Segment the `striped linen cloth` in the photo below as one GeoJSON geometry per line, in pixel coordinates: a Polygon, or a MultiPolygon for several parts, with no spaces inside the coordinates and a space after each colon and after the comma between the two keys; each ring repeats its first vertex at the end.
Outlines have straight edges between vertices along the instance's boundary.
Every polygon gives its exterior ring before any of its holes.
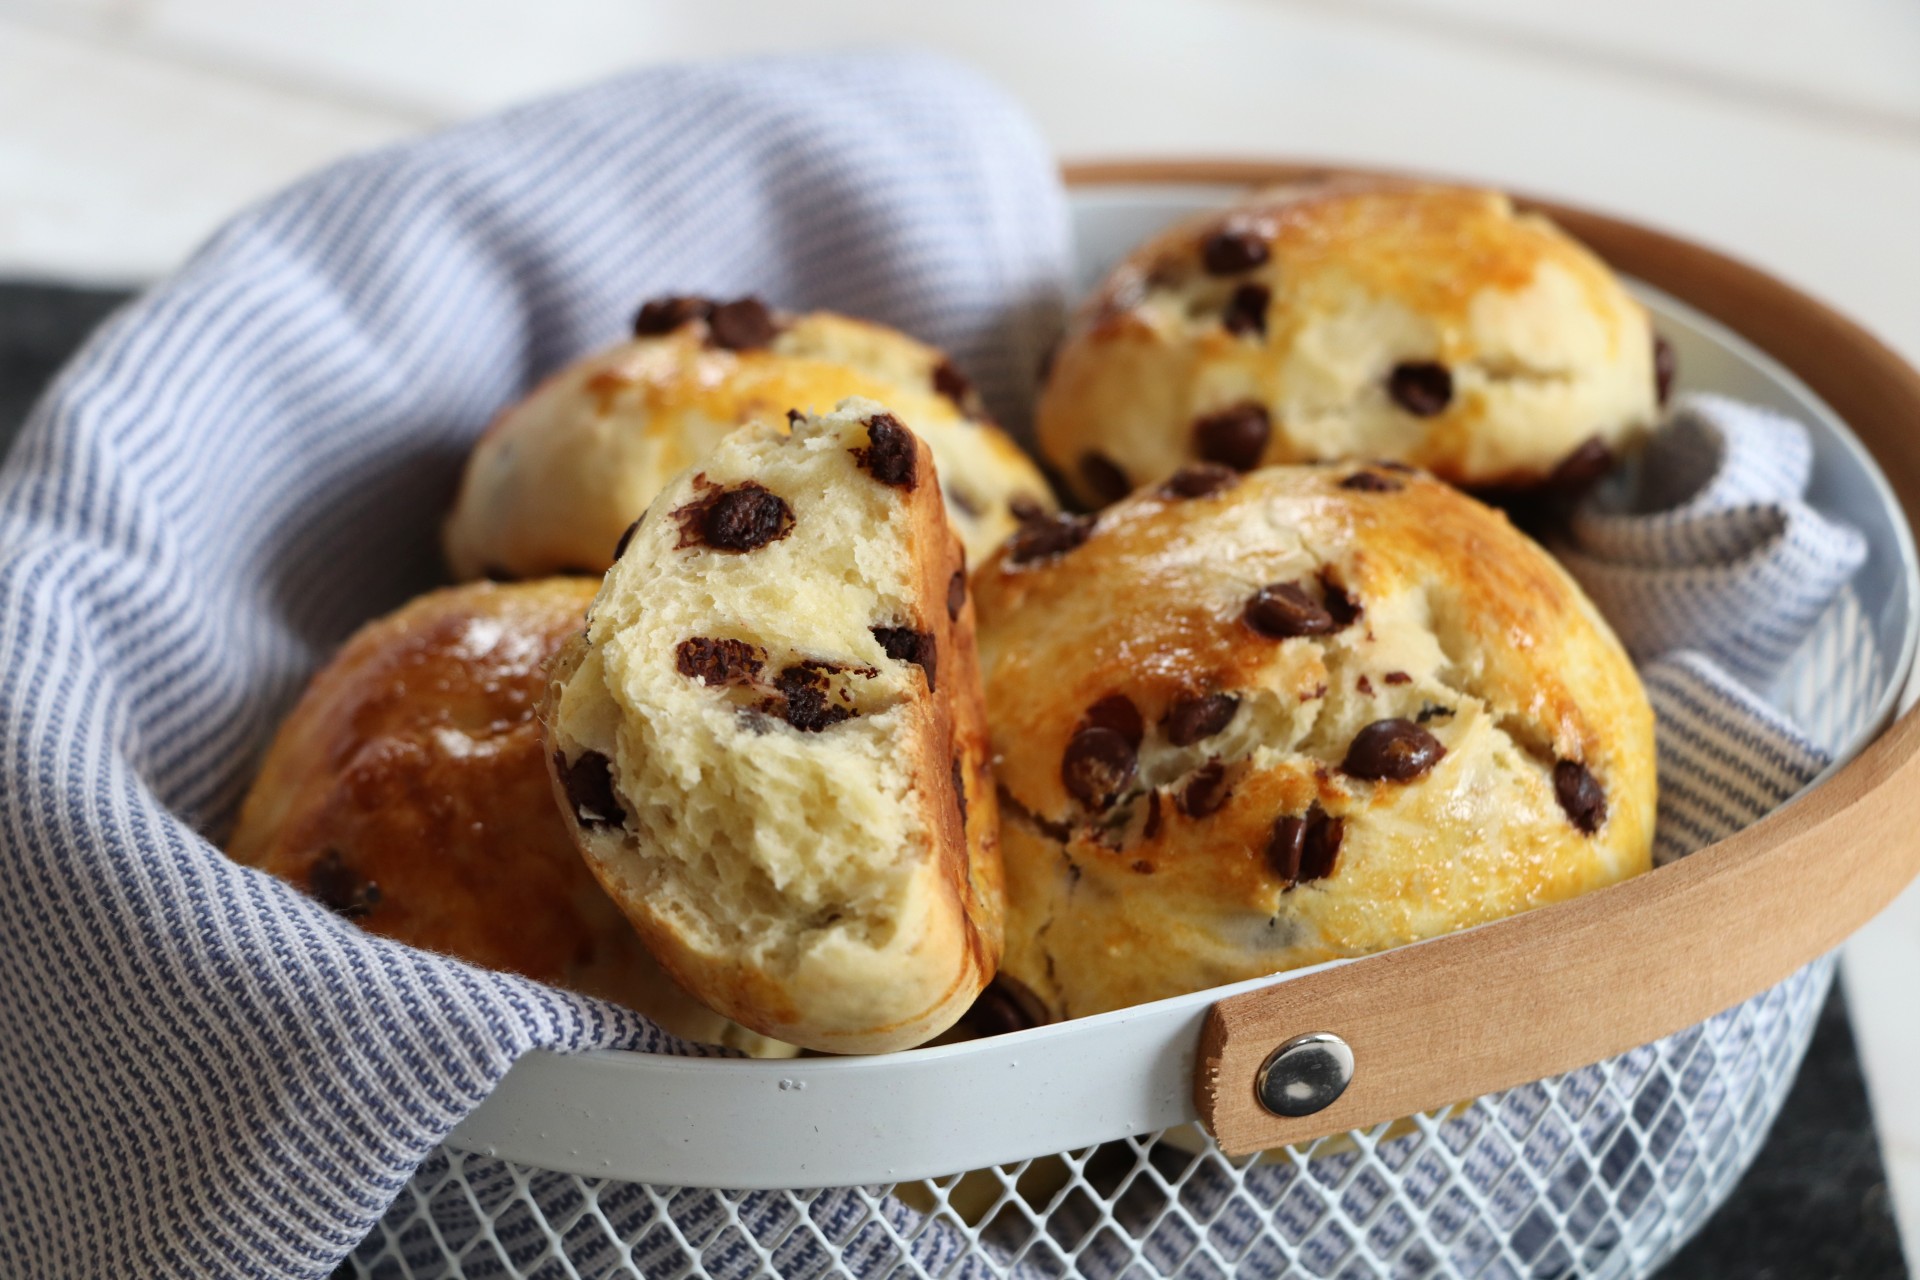
{"type": "MultiPolygon", "coordinates": [[[[436,529],[467,447],[494,411],[567,359],[617,336],[638,299],[667,292],[759,294],[794,310],[829,306],[894,324],[951,350],[1004,420],[1019,424],[1029,373],[1058,322],[1069,269],[1062,196],[1051,161],[1018,111],[974,75],[927,56],[891,54],[782,59],[647,71],[336,166],[235,218],[180,272],[108,322],[38,404],[0,478],[0,1274],[27,1276],[328,1276],[450,1130],[529,1048],[701,1053],[618,1008],[366,936],[275,880],[229,863],[216,848],[275,725],[307,676],[352,629],[437,580],[436,529]]],[[[1664,778],[1681,765],[1708,821],[1750,821],[1760,790],[1724,783],[1725,761],[1754,755],[1797,761],[1764,792],[1768,806],[1817,770],[1820,753],[1702,656],[1655,668],[1664,778]]]]}
{"type": "Polygon", "coordinates": [[[1666,424],[1629,472],[1582,507],[1572,523],[1571,545],[1558,548],[1560,558],[1614,624],[1638,662],[1679,650],[1696,650],[1716,661],[1730,675],[1755,689],[1768,687],[1866,559],[1867,542],[1857,530],[1822,516],[1802,500],[1812,472],[1812,447],[1804,428],[1779,414],[1712,394],[1683,396],[1666,424]]]}

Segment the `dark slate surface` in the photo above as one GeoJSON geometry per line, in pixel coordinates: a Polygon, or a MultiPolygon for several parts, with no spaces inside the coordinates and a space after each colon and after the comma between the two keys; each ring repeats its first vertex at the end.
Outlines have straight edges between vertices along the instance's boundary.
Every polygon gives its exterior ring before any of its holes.
{"type": "Polygon", "coordinates": [[[1797,1280],[1801,1278],[1903,1278],[1907,1276],[1859,1058],[1840,983],[1836,984],[1818,1023],[1809,1052],[1773,1132],[1732,1197],[1661,1274],[1674,1280],[1797,1280]]]}
{"type": "Polygon", "coordinates": [[[80,342],[127,295],[121,292],[77,289],[58,286],[0,283],[0,444],[10,444],[13,434],[47,380],[80,342]]]}
{"type": "MultiPolygon", "coordinates": [[[[1903,1280],[1908,1277],[1892,1212],[1884,1170],[1844,998],[1837,986],[1823,1013],[1805,1065],[1756,1164],[1723,1208],[1661,1273],[1672,1280],[1798,1280],[1803,1277],[1837,1280],[1903,1280]]],[[[0,443],[7,442],[44,383],[85,336],[126,295],[45,285],[0,284],[0,443]]]]}

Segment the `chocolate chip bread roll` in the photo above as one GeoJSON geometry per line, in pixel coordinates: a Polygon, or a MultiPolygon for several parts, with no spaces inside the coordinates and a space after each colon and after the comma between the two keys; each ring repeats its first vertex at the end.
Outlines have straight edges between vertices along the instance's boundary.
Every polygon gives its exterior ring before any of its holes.
{"type": "Polygon", "coordinates": [[[276,737],[244,805],[229,847],[231,857],[287,880],[372,933],[625,1004],[687,1039],[723,1044],[763,1056],[790,1056],[795,1050],[739,1027],[697,1003],[666,978],[578,856],[551,791],[536,708],[546,684],[544,665],[577,630],[595,587],[577,579],[506,585],[474,584],[433,592],[362,628],[314,678],[276,737]]]}
{"type": "Polygon", "coordinates": [[[962,550],[943,509],[933,453],[905,423],[875,402],[849,400],[834,414],[739,430],[661,493],[631,536],[592,606],[590,624],[556,663],[546,709],[554,782],[588,862],[668,971],[710,1006],[767,1035],[826,1052],[878,1052],[917,1045],[953,1024],[994,974],[1000,949],[1002,892],[997,827],[962,550]]]}
{"type": "Polygon", "coordinates": [[[1578,488],[1603,474],[1613,455],[1649,429],[1672,372],[1669,352],[1660,365],[1648,316],[1603,263],[1543,217],[1519,211],[1495,192],[1406,183],[1346,182],[1299,185],[1260,193],[1229,209],[1183,222],[1144,245],[1119,265],[1081,311],[1055,359],[1036,415],[1041,451],[1087,503],[1098,506],[1197,462],[1239,469],[1305,461],[1389,459],[1417,465],[1457,485],[1479,489],[1578,488]]]}
{"type": "Polygon", "coordinates": [[[976,564],[1017,526],[1020,511],[1053,509],[1049,487],[1027,456],[987,419],[966,378],[943,354],[892,329],[825,312],[785,316],[750,298],[725,303],[682,297],[657,300],[640,309],[633,339],[564,368],[494,422],[469,457],[458,498],[445,529],[445,550],[457,577],[523,577],[566,572],[601,573],[612,564],[619,535],[674,475],[705,457],[727,433],[747,422],[784,422],[789,410],[824,411],[851,395],[887,402],[928,443],[937,461],[950,518],[976,564]]]}
{"type": "Polygon", "coordinates": [[[1081,1016],[1435,936],[1611,884],[1649,868],[1656,790],[1652,715],[1635,671],[1605,623],[1558,564],[1496,512],[1430,477],[1381,466],[1276,467],[1244,475],[1214,464],[1190,469],[1093,517],[1066,517],[1025,531],[975,576],[981,656],[1002,806],[1009,921],[1003,977],[1025,986],[1054,1017],[1081,1016]]]}

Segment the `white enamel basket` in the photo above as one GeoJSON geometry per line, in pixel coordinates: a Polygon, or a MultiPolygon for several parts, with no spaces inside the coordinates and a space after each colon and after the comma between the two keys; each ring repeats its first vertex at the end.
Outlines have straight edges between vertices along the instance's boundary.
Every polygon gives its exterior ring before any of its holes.
{"type": "MultiPolygon", "coordinates": [[[[1707,979],[1690,1026],[1587,1065],[1453,1104],[1231,1159],[1197,1121],[1196,1052],[1217,1001],[1314,978],[1315,969],[1003,1037],[876,1058],[772,1062],[696,1060],[610,1052],[530,1055],[422,1167],[340,1274],[382,1277],[1095,1277],[1530,1277],[1647,1275],[1715,1210],[1754,1157],[1792,1082],[1835,970],[1830,948],[1912,876],[1911,856],[1881,859],[1853,914],[1793,942],[1803,951],[1719,998],[1707,979]]],[[[1791,807],[1832,791],[1860,804],[1834,807],[1836,824],[1876,797],[1914,793],[1912,725],[1895,722],[1915,645],[1920,579],[1899,497],[1920,494],[1920,445],[1893,458],[1896,422],[1920,421],[1920,378],[1844,321],[1756,272],[1675,240],[1575,211],[1552,212],[1631,275],[1677,353],[1683,384],[1778,408],[1813,429],[1816,457],[1811,503],[1860,527],[1872,542],[1869,562],[1770,695],[1840,761],[1791,807]]],[[[1241,183],[1295,175],[1283,166],[1138,165],[1079,170],[1072,198],[1083,283],[1168,219],[1225,201],[1241,183]]],[[[1463,1073],[1455,1100],[1527,1076],[1463,1073]]],[[[1405,1054],[1446,1056],[1414,1031],[1405,1054]]],[[[1543,1020],[1580,1018],[1581,1010],[1540,1010],[1543,1020]]]]}

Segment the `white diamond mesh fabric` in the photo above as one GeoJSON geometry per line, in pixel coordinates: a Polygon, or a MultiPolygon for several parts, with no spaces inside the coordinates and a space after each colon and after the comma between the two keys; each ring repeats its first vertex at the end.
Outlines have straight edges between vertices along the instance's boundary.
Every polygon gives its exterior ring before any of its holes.
{"type": "MultiPolygon", "coordinates": [[[[36,408],[0,479],[0,1273],[323,1277],[363,1238],[355,1269],[378,1274],[1152,1274],[1181,1264],[1228,1273],[1349,1273],[1384,1257],[1413,1274],[1529,1274],[1562,1255],[1639,1256],[1701,1214],[1770,1117],[1827,971],[1819,967],[1696,1031],[1579,1074],[1328,1148],[1243,1168],[1172,1142],[1111,1145],[1028,1168],[1029,1199],[1006,1189],[981,1228],[947,1204],[963,1185],[788,1194],[604,1186],[446,1152],[436,1144],[529,1048],[697,1052],[620,1009],[365,936],[272,879],[228,863],[214,847],[278,718],[304,678],[345,633],[436,579],[435,528],[464,451],[492,413],[564,360],[616,336],[636,300],[662,292],[758,293],[791,308],[830,306],[890,322],[951,349],[1009,421],[1057,315],[1068,270],[1061,194],[1051,160],[1007,101],[970,74],[928,57],[864,54],[649,71],[338,166],[238,217],[181,271],[107,324],[36,408]]],[[[1708,658],[1676,664],[1661,751],[1695,752],[1696,838],[1796,783],[1756,787],[1714,762],[1775,749],[1813,765],[1821,755],[1755,699],[1724,696],[1708,658]]],[[[1843,696],[1870,701],[1879,686],[1842,661],[1843,696]]],[[[1747,562],[1687,569],[1709,585],[1747,562]]]]}

